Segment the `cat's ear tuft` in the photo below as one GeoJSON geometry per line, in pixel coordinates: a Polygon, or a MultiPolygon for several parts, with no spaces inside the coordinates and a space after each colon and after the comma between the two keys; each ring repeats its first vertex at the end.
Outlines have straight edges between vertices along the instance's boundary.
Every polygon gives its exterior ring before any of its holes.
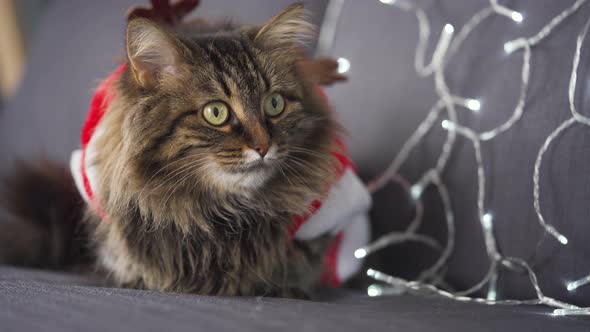
{"type": "Polygon", "coordinates": [[[307,21],[303,4],[297,3],[290,6],[272,18],[261,27],[254,36],[254,42],[259,43],[265,47],[270,48],[282,48],[287,47],[300,46],[304,44],[315,37],[315,26],[307,21]]]}
{"type": "Polygon", "coordinates": [[[179,74],[185,50],[182,44],[170,33],[155,23],[147,19],[140,18],[130,21],[127,27],[126,40],[126,46],[128,59],[135,79],[142,86],[147,88],[155,86],[164,76],[175,76],[179,74]]]}

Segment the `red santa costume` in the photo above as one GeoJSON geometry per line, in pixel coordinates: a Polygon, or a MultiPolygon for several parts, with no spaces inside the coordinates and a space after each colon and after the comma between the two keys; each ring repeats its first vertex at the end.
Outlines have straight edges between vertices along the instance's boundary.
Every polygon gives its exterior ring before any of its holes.
{"type": "MultiPolygon", "coordinates": [[[[357,175],[354,165],[346,153],[334,152],[341,165],[337,181],[331,185],[328,193],[322,201],[311,202],[310,213],[304,216],[295,216],[291,232],[292,239],[304,241],[313,239],[326,234],[334,235],[334,240],[325,256],[322,283],[331,286],[337,286],[351,277],[361,268],[362,260],[354,258],[354,250],[367,244],[369,237],[369,224],[368,213],[371,203],[371,197],[366,188],[357,175]]],[[[81,149],[74,151],[71,157],[70,167],[79,192],[86,202],[103,218],[107,218],[97,201],[94,194],[98,184],[98,176],[95,167],[86,163],[96,151],[93,145],[94,139],[101,134],[95,131],[110,101],[107,92],[109,86],[126,68],[122,65],[99,85],[92,99],[87,118],[84,124],[81,135],[81,149]]],[[[337,140],[338,144],[345,150],[341,142],[337,140]]]]}

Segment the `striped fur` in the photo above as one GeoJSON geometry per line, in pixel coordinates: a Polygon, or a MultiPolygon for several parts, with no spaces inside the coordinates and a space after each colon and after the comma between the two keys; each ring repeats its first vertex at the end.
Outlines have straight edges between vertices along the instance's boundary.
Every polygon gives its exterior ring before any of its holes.
{"type": "Polygon", "coordinates": [[[330,151],[335,150],[332,140],[338,128],[326,106],[295,69],[295,62],[302,57],[292,36],[301,25],[301,31],[308,31],[309,24],[302,20],[302,6],[292,6],[259,29],[253,38],[252,28],[232,29],[226,28],[215,32],[167,31],[147,21],[131,21],[130,26],[139,40],[128,40],[128,44],[149,43],[127,48],[140,51],[129,55],[131,66],[111,89],[114,99],[97,130],[103,132],[97,143],[99,151],[95,161],[101,178],[98,196],[110,222],[99,221],[91,212],[89,218],[95,227],[95,240],[101,262],[121,285],[207,294],[242,295],[265,294],[294,295],[293,290],[308,290],[316,284],[327,239],[287,246],[288,231],[294,215],[306,213],[310,201],[321,197],[326,185],[333,180],[335,163],[330,151]],[[242,171],[244,160],[254,141],[269,140],[275,147],[277,160],[264,170],[242,171]],[[227,125],[216,127],[209,125],[200,114],[202,107],[210,101],[224,101],[232,110],[231,118],[227,125]],[[267,118],[262,110],[263,99],[272,92],[279,92],[288,100],[285,112],[277,118],[267,118]],[[137,75],[134,56],[150,55],[149,74],[137,75]],[[288,48],[283,44],[271,45],[281,34],[294,43],[288,48]],[[175,48],[164,52],[149,49],[163,45],[175,48]]]}
{"type": "MultiPolygon", "coordinates": [[[[96,256],[98,265],[120,286],[204,294],[302,296],[318,284],[321,262],[330,239],[324,238],[309,242],[289,243],[289,231],[294,216],[306,213],[310,202],[321,197],[336,175],[337,162],[331,152],[337,149],[332,139],[340,132],[327,106],[297,70],[294,64],[302,58],[300,37],[310,32],[310,25],[303,18],[303,6],[293,5],[261,27],[234,27],[225,23],[216,28],[186,25],[172,31],[140,18],[130,22],[127,34],[128,67],[109,88],[112,100],[96,131],[96,156],[87,161],[98,169],[99,184],[94,193],[107,217],[104,221],[88,206],[83,213],[80,197],[72,195],[73,179],[56,166],[50,168],[55,172],[29,171],[17,175],[8,189],[18,194],[8,201],[16,215],[10,229],[24,219],[23,229],[35,228],[38,232],[29,234],[30,243],[49,233],[57,246],[55,250],[46,250],[52,245],[18,246],[7,239],[0,247],[14,248],[23,255],[0,255],[0,262],[55,267],[76,262],[58,257],[73,252],[62,244],[73,242],[88,257],[96,256]],[[231,119],[218,128],[208,124],[202,116],[203,106],[212,101],[222,101],[231,108],[231,119]],[[267,165],[251,169],[246,167],[256,141],[272,143],[268,153],[275,157],[267,165]],[[279,117],[268,118],[262,108],[264,98],[274,92],[282,93],[286,101],[286,109],[279,117]],[[29,200],[48,203],[33,216],[22,208],[29,200]],[[73,234],[91,240],[84,244],[64,238],[73,234]],[[46,192],[37,190],[31,183],[48,183],[46,192]],[[94,254],[89,254],[85,248],[92,248],[94,254]],[[64,226],[64,231],[53,230],[64,226]]],[[[0,234],[7,234],[0,224],[0,234]]]]}

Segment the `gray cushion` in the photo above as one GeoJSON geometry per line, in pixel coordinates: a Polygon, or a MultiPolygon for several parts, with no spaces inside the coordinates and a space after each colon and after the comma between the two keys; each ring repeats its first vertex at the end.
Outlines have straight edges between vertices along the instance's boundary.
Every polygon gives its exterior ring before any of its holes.
{"type": "Polygon", "coordinates": [[[0,330],[5,331],[131,331],[302,331],[479,331],[580,331],[588,327],[589,320],[582,318],[557,318],[549,316],[547,309],[536,307],[491,307],[411,296],[380,298],[371,298],[359,293],[343,291],[327,292],[319,302],[255,297],[229,298],[105,288],[79,276],[0,267],[0,330]]]}

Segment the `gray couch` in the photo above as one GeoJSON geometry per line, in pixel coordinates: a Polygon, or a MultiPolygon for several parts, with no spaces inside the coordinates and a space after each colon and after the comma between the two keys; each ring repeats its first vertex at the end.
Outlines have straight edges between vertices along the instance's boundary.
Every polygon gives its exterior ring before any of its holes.
{"type": "MultiPolygon", "coordinates": [[[[357,331],[489,331],[508,330],[531,331],[588,331],[590,321],[581,317],[557,318],[549,316],[550,309],[539,307],[485,306],[411,295],[371,298],[356,290],[328,290],[317,302],[267,298],[237,298],[209,297],[107,288],[98,280],[71,274],[0,267],[0,331],[46,330],[51,331],[107,330],[136,331],[235,331],[357,331]]],[[[576,35],[590,14],[590,3],[534,53],[529,106],[517,127],[483,148],[490,177],[488,205],[493,206],[500,248],[504,253],[525,258],[531,263],[548,295],[590,306],[590,286],[571,294],[564,290],[564,281],[590,273],[590,226],[585,221],[588,216],[590,138],[590,132],[575,128],[558,141],[544,170],[545,214],[570,238],[571,246],[561,247],[542,235],[532,208],[532,163],[545,136],[567,117],[567,84],[576,35]]],[[[78,143],[79,132],[94,86],[123,59],[123,12],[138,1],[61,1],[53,1],[43,18],[31,49],[25,80],[17,96],[0,113],[0,175],[8,172],[15,157],[31,158],[40,153],[65,161],[78,143]]],[[[430,81],[417,79],[412,66],[417,27],[413,16],[375,1],[348,1],[344,7],[332,54],[351,60],[350,82],[327,90],[330,100],[350,133],[349,146],[365,180],[384,169],[436,99],[430,81]]],[[[516,36],[532,34],[573,1],[523,0],[508,2],[513,8],[524,11],[526,20],[519,27],[501,18],[490,20],[467,41],[466,48],[448,67],[449,83],[458,93],[484,98],[484,111],[477,116],[462,112],[461,121],[481,130],[492,127],[507,118],[517,98],[521,55],[508,56],[501,54],[501,42],[516,36]]],[[[475,173],[471,145],[461,139],[444,178],[449,183],[457,220],[457,247],[449,266],[449,282],[460,290],[471,285],[485,273],[487,262],[475,210],[475,173]]],[[[245,22],[260,22],[285,6],[287,0],[204,0],[198,14],[210,17],[236,17],[245,22]]],[[[410,277],[436,259],[436,254],[412,243],[387,249],[373,264],[393,274],[410,277]]],[[[410,208],[400,191],[392,186],[376,195],[372,214],[375,234],[406,227],[410,208]]],[[[459,26],[488,1],[446,0],[442,1],[421,1],[432,19],[434,35],[447,19],[459,26]]],[[[436,158],[443,132],[436,130],[401,170],[408,178],[414,179],[436,158]]],[[[502,274],[499,284],[499,297],[530,297],[533,293],[524,275],[502,274]]],[[[444,239],[445,231],[436,195],[426,192],[425,201],[429,206],[422,231],[444,239]]],[[[326,1],[309,1],[315,23],[321,23],[326,1]]],[[[579,108],[583,113],[588,100],[586,79],[580,85],[579,108]]],[[[581,75],[587,75],[587,55],[582,60],[581,75]]]]}

